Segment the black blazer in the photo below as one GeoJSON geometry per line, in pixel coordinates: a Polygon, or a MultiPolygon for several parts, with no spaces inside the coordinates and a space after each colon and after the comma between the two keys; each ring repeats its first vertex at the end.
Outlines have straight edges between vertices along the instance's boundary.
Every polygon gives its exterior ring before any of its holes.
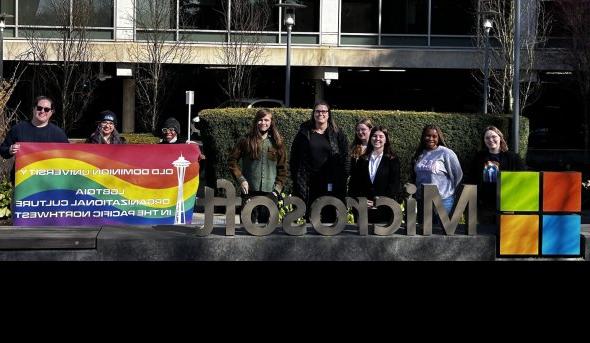
{"type": "Polygon", "coordinates": [[[370,201],[376,196],[386,196],[395,199],[395,195],[400,191],[400,163],[397,157],[390,158],[389,156],[384,155],[379,165],[375,176],[374,183],[371,183],[369,175],[369,161],[363,157],[359,158],[358,162],[356,163],[349,182],[349,195],[352,197],[367,197],[370,201]]]}

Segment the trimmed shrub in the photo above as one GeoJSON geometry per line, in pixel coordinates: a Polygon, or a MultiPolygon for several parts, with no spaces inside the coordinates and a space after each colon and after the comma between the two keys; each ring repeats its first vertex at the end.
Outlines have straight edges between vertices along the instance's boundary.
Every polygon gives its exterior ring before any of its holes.
{"type": "Polygon", "coordinates": [[[126,140],[128,144],[155,144],[159,143],[160,139],[161,138],[157,137],[150,133],[139,134],[135,133],[124,133],[120,135],[123,136],[126,140]]]}
{"type": "MultiPolygon", "coordinates": [[[[129,144],[156,144],[160,142],[160,137],[157,137],[150,133],[122,133],[121,136],[125,138],[126,142],[129,144]]],[[[69,138],[69,142],[79,144],[85,144],[87,138],[69,138]]]]}
{"type": "MultiPolygon", "coordinates": [[[[497,126],[504,134],[508,143],[510,139],[510,117],[493,115],[448,113],[393,111],[337,110],[332,110],[338,128],[343,129],[351,144],[354,138],[354,125],[362,118],[370,118],[375,125],[381,125],[389,129],[393,148],[400,158],[401,168],[401,183],[410,182],[411,159],[418,145],[423,127],[428,124],[438,125],[442,130],[449,148],[457,154],[464,172],[468,173],[471,168],[470,163],[477,151],[483,148],[483,129],[489,125],[497,126]]],[[[201,121],[199,126],[202,136],[204,151],[208,159],[209,173],[216,178],[209,178],[208,185],[214,188],[214,179],[223,178],[234,181],[227,167],[227,158],[229,151],[241,136],[247,132],[257,109],[226,108],[224,109],[207,109],[200,112],[201,121]]],[[[272,108],[274,116],[277,120],[278,127],[285,140],[288,155],[294,137],[301,123],[311,118],[312,109],[280,108],[272,108]]],[[[524,159],[526,153],[529,130],[529,123],[527,118],[521,116],[520,140],[521,154],[524,159]]],[[[290,191],[290,179],[286,189],[290,191]]]]}

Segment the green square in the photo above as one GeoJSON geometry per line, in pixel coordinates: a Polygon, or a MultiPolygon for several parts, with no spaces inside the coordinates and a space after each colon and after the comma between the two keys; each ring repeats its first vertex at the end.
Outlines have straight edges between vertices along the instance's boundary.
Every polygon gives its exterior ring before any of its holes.
{"type": "Polygon", "coordinates": [[[504,171],[500,173],[500,211],[506,211],[510,212],[515,211],[538,211],[539,209],[540,172],[512,172],[504,171]]]}

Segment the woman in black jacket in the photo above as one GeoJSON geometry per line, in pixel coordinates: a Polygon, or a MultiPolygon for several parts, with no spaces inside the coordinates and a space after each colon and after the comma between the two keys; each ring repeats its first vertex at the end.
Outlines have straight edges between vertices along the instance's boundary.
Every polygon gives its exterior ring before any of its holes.
{"type": "Polygon", "coordinates": [[[99,113],[96,130],[87,138],[86,143],[99,144],[126,144],[125,138],[120,135],[116,128],[117,118],[116,114],[110,110],[106,110],[99,113]]]}
{"type": "Polygon", "coordinates": [[[355,137],[352,143],[350,151],[350,160],[351,158],[350,168],[351,172],[361,156],[363,155],[368,145],[370,137],[371,130],[374,126],[372,122],[369,118],[363,118],[356,123],[355,128],[355,137]]]}
{"type": "Polygon", "coordinates": [[[495,223],[497,175],[501,171],[517,171],[526,170],[526,166],[517,154],[508,150],[507,144],[501,131],[494,126],[487,126],[483,132],[483,141],[486,147],[485,149],[477,153],[473,161],[472,168],[470,174],[470,182],[478,185],[478,210],[480,223],[495,223]]]}
{"type": "Polygon", "coordinates": [[[376,197],[383,196],[395,199],[395,195],[400,191],[400,163],[398,158],[392,149],[387,129],[381,126],[377,126],[372,128],[368,145],[365,152],[359,159],[351,173],[349,194],[353,197],[366,197],[369,210],[369,222],[373,223],[378,222],[390,222],[392,217],[392,211],[384,207],[375,208],[376,197]]]}
{"type": "MultiPolygon", "coordinates": [[[[346,183],[349,173],[348,141],[345,134],[337,127],[329,106],[325,101],[320,101],[315,105],[310,119],[302,124],[294,139],[291,149],[289,163],[291,176],[293,183],[293,195],[302,198],[306,204],[307,210],[306,216],[308,219],[313,201],[322,196],[329,195],[345,200],[346,192],[346,183]]],[[[323,213],[323,220],[330,222],[335,219],[334,211],[325,211],[332,208],[328,207],[323,213]]]]}

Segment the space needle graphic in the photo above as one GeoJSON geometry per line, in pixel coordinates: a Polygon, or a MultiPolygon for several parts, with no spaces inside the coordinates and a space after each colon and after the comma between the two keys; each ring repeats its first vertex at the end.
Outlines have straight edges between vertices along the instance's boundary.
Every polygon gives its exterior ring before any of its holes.
{"type": "Polygon", "coordinates": [[[187,168],[191,163],[183,157],[182,153],[179,158],[171,163],[176,168],[177,172],[178,184],[178,192],[176,204],[176,207],[174,224],[186,224],[185,214],[185,210],[183,198],[183,189],[185,174],[187,168]]]}

